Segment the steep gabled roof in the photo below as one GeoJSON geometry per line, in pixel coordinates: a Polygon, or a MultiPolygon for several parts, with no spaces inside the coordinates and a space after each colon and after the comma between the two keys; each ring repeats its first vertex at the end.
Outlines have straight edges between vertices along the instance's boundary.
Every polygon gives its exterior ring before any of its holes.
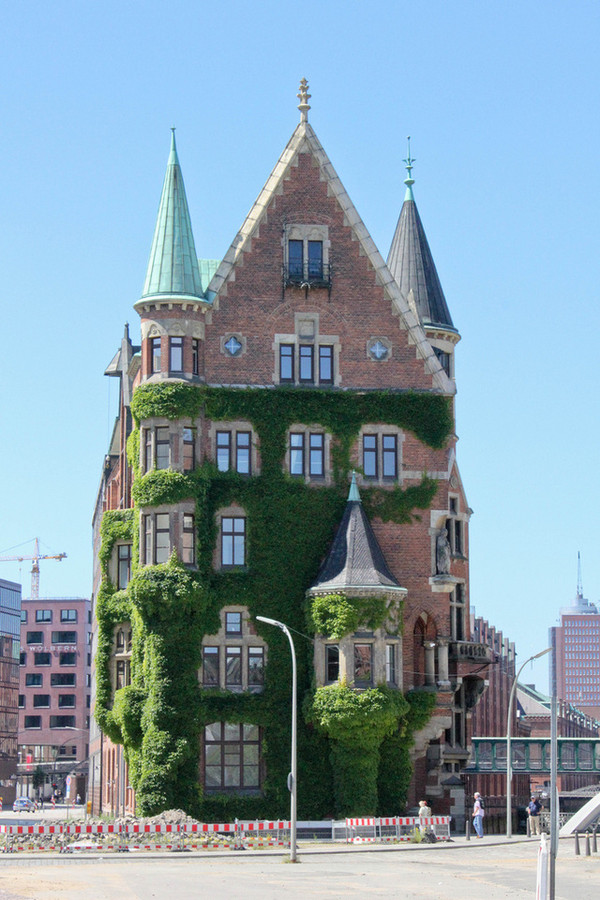
{"type": "Polygon", "coordinates": [[[161,298],[172,297],[179,299],[203,299],[203,292],[183,178],[178,158],[173,128],[170,153],[167,167],[142,297],[144,299],[157,296],[161,298]]]}
{"type": "Polygon", "coordinates": [[[408,177],[405,181],[407,188],[404,201],[387,260],[388,267],[404,297],[413,302],[421,323],[425,326],[432,325],[455,331],[428,242],[414,198],[412,188],[414,181],[411,176],[412,162],[409,151],[407,162],[408,177]]]}
{"type": "Polygon", "coordinates": [[[455,386],[442,369],[427,339],[421,323],[410,307],[407,297],[400,290],[342,184],[334,168],[307,119],[306,112],[302,111],[301,119],[253,206],[206,290],[205,298],[210,302],[214,302],[233,271],[242,254],[250,249],[251,240],[272,201],[280,191],[287,172],[300,153],[310,153],[319,167],[321,179],[327,183],[329,193],[334,196],[344,212],[345,220],[375,271],[377,279],[403,323],[417,352],[424,361],[426,371],[432,376],[435,389],[447,394],[455,394],[455,386]]]}
{"type": "Polygon", "coordinates": [[[406,593],[390,571],[361,502],[354,475],[353,475],[346,508],[329,553],[308,593],[342,592],[351,593],[371,593],[382,590],[386,592],[392,591],[406,593]]]}

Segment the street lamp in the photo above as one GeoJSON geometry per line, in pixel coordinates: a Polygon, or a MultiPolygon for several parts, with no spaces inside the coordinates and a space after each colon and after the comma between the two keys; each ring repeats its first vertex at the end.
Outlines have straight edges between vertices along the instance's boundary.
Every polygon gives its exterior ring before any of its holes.
{"type": "Polygon", "coordinates": [[[292,659],[292,712],[291,735],[291,769],[288,779],[288,786],[291,796],[291,807],[290,862],[296,862],[297,798],[297,679],[295,650],[292,637],[287,626],[280,621],[260,616],[255,616],[258,620],[277,627],[285,633],[289,641],[292,659]]]}
{"type": "Polygon", "coordinates": [[[507,723],[506,746],[506,751],[507,755],[506,760],[507,780],[506,793],[507,791],[506,810],[507,819],[506,826],[506,838],[512,839],[512,799],[511,795],[512,779],[512,755],[511,750],[512,728],[512,709],[517,686],[520,673],[528,663],[541,657],[550,652],[552,648],[548,648],[528,658],[520,667],[513,681],[509,701],[507,723]]]}

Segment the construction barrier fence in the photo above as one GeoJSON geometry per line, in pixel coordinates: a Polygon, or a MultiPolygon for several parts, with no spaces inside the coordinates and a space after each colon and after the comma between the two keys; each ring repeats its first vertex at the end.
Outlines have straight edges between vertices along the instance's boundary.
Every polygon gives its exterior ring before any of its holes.
{"type": "Polygon", "coordinates": [[[430,817],[412,817],[346,818],[346,843],[390,843],[404,841],[412,841],[419,842],[425,839],[427,835],[431,835],[437,840],[449,840],[451,816],[434,816],[430,817]]]}

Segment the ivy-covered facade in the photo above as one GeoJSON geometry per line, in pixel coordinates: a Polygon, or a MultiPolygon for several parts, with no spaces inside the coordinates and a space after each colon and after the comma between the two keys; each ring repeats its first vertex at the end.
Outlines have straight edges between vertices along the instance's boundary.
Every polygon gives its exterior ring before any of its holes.
{"type": "Polygon", "coordinates": [[[482,659],[468,632],[468,507],[454,455],[454,350],[459,337],[450,317],[412,194],[412,159],[408,158],[407,192],[387,263],[381,258],[308,121],[308,93],[300,85],[300,122],[222,262],[198,260],[174,135],[142,297],[134,305],[141,318],[141,345],[134,346],[127,330],[106,374],[119,379],[121,403],[94,513],[94,705],[90,785],[95,811],[153,813],[176,806],[206,821],[284,815],[289,807],[291,656],[286,636],[256,616],[280,620],[293,631],[298,666],[298,801],[300,818],[396,813],[412,806],[425,792],[439,812],[460,813],[459,770],[467,755],[469,711],[481,690],[482,659]]]}

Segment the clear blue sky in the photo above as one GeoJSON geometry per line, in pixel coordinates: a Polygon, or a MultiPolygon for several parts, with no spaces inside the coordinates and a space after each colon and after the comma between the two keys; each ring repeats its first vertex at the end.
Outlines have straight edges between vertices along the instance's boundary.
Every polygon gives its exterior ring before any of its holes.
{"type": "MultiPolygon", "coordinates": [[[[198,251],[204,257],[222,257],[298,121],[296,93],[300,76],[308,77],[312,95],[310,120],[379,249],[386,256],[404,193],[406,134],[412,136],[416,198],[455,323],[464,337],[457,350],[459,461],[471,508],[471,597],[477,611],[515,640],[521,660],[547,646],[547,629],[576,590],[576,551],[582,551],[585,596],[600,599],[597,541],[599,413],[596,384],[598,332],[600,5],[596,2],[352,2],[203,2],[199,1],[4,2],[0,41],[0,180],[2,344],[0,398],[2,412],[0,553],[39,535],[47,552],[67,551],[68,560],[41,563],[42,595],[89,595],[91,588],[91,514],[115,408],[116,384],[102,375],[129,320],[136,341],[140,329],[131,305],[140,297],[169,146],[170,126],[175,125],[198,251]]],[[[0,562],[0,577],[19,580],[19,566],[0,562]]],[[[526,676],[546,688],[546,663],[526,676]]],[[[29,594],[29,564],[23,564],[22,579],[29,594]]]]}

